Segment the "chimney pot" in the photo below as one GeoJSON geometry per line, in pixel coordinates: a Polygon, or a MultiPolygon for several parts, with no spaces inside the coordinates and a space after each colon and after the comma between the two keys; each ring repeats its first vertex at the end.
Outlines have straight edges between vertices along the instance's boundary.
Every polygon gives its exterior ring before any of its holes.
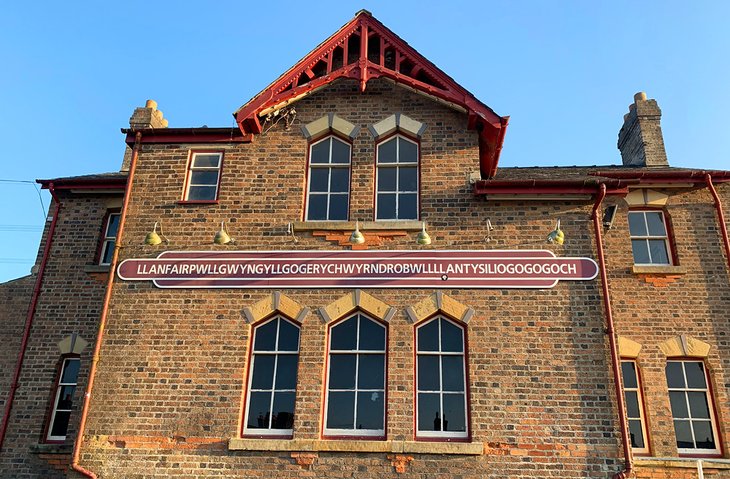
{"type": "Polygon", "coordinates": [[[635,102],[640,101],[645,101],[647,100],[647,96],[645,92],[637,92],[634,96],[634,100],[635,102]]]}
{"type": "Polygon", "coordinates": [[[149,108],[153,110],[157,110],[157,107],[158,105],[156,101],[149,99],[148,99],[145,104],[145,108],[149,108]]]}

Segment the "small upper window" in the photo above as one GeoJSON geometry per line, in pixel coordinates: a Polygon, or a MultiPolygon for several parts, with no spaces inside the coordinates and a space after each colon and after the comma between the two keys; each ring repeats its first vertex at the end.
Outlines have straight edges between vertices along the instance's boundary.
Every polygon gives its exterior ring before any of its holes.
{"type": "Polygon", "coordinates": [[[348,217],[350,182],[351,145],[334,136],[330,136],[310,145],[309,172],[309,181],[306,214],[306,220],[310,221],[315,220],[346,221],[348,217]]]}
{"type": "Polygon", "coordinates": [[[644,414],[644,410],[642,388],[637,363],[633,360],[622,360],[621,363],[626,410],[632,450],[636,453],[648,453],[646,421],[644,414]]]}
{"type": "Polygon", "coordinates": [[[70,417],[72,409],[73,398],[77,384],[80,362],[79,358],[65,358],[63,362],[57,384],[47,433],[46,440],[51,441],[62,441],[66,439],[70,417]]]}
{"type": "Polygon", "coordinates": [[[109,213],[103,228],[103,233],[101,251],[99,258],[99,265],[109,265],[111,262],[115,247],[116,239],[120,218],[120,213],[109,213]]]}
{"type": "Polygon", "coordinates": [[[375,202],[376,220],[418,219],[419,171],[418,173],[419,144],[400,135],[396,136],[377,145],[377,157],[376,180],[377,188],[375,202]]]}
{"type": "Polygon", "coordinates": [[[416,375],[417,401],[416,407],[417,436],[422,437],[455,438],[467,438],[468,434],[464,331],[462,327],[444,317],[437,317],[416,328],[417,352],[416,375]]]}
{"type": "Polygon", "coordinates": [[[638,265],[671,265],[671,252],[664,213],[660,211],[630,211],[628,215],[630,235],[631,239],[634,263],[638,265]]]}
{"type": "Polygon", "coordinates": [[[709,390],[707,374],[703,362],[687,360],[683,361],[672,360],[667,362],[666,369],[666,374],[678,452],[686,454],[720,454],[714,410],[709,390]]]}
{"type": "Polygon", "coordinates": [[[223,153],[219,152],[194,152],[190,161],[184,200],[193,202],[198,201],[217,201],[219,186],[221,165],[223,153]]]}

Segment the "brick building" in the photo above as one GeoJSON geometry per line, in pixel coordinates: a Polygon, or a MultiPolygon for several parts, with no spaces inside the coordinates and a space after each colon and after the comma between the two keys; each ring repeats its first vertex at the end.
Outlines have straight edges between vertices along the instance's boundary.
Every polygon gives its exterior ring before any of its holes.
{"type": "Polygon", "coordinates": [[[3,477],[324,477],[663,478],[730,477],[728,446],[730,403],[730,254],[723,213],[730,202],[730,172],[670,167],[664,151],[658,103],[637,93],[619,133],[620,166],[497,168],[507,123],[364,10],[235,113],[238,128],[170,128],[154,101],[134,111],[125,135],[129,147],[120,172],[40,181],[54,197],[33,275],[0,286],[3,339],[0,396],[5,413],[0,431],[0,466],[3,477]]]}

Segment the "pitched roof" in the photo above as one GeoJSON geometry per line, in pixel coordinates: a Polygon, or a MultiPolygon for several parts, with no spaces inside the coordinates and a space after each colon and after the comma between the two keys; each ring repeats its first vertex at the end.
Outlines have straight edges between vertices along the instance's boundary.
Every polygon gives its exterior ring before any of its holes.
{"type": "Polygon", "coordinates": [[[52,184],[54,188],[65,189],[124,189],[128,176],[127,172],[108,172],[94,174],[47,179],[39,179],[35,181],[43,186],[43,188],[49,188],[52,184]]]}
{"type": "Polygon", "coordinates": [[[509,117],[501,117],[409,45],[365,10],[361,10],[356,16],[233,114],[244,135],[262,133],[261,119],[339,79],[346,78],[358,80],[361,91],[365,91],[369,79],[387,78],[398,84],[433,98],[467,114],[468,118],[467,127],[479,132],[480,169],[483,178],[494,177],[509,117]]]}

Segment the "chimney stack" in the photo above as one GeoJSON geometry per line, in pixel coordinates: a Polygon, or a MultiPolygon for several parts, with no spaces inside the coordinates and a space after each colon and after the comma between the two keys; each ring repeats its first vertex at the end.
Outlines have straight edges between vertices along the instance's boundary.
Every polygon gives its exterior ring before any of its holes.
{"type": "Polygon", "coordinates": [[[661,111],[655,99],[647,99],[645,91],[634,94],[634,103],[629,106],[629,111],[624,117],[624,123],[619,133],[617,146],[621,153],[623,166],[649,167],[664,167],[669,166],[666,154],[660,122],[661,118],[661,111]]]}
{"type": "MultiPolygon", "coordinates": [[[[168,128],[168,120],[164,119],[162,111],[157,109],[157,103],[153,100],[147,100],[145,106],[136,108],[130,118],[129,123],[131,129],[135,130],[164,128],[168,128]]],[[[132,149],[128,146],[126,146],[122,167],[119,171],[128,171],[130,166],[132,149]]]]}

